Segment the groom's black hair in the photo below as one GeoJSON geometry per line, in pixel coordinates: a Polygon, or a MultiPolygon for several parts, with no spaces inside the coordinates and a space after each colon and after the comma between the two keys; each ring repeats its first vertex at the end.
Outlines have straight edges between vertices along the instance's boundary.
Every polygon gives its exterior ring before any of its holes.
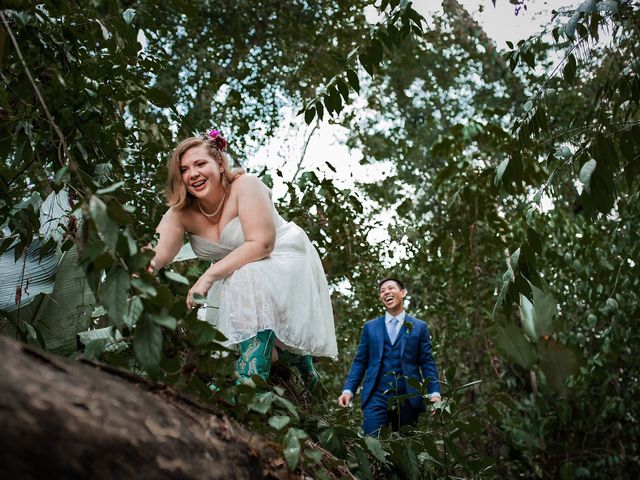
{"type": "Polygon", "coordinates": [[[379,290],[383,283],[384,283],[388,281],[393,281],[397,283],[401,290],[405,289],[403,282],[398,279],[394,277],[385,277],[379,281],[378,288],[379,290]]]}

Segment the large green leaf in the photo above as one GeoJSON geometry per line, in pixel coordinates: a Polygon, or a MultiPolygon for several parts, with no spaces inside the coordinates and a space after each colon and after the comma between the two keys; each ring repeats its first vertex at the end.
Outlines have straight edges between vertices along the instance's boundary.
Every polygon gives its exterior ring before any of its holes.
{"type": "Polygon", "coordinates": [[[134,327],[136,323],[140,317],[144,309],[143,302],[139,296],[134,296],[128,301],[128,305],[127,312],[123,318],[124,323],[130,328],[134,327]]]}
{"type": "Polygon", "coordinates": [[[113,268],[107,275],[103,286],[100,292],[100,300],[107,310],[109,316],[116,325],[122,325],[127,314],[127,299],[130,286],[130,279],[127,271],[120,268],[113,268]]]}
{"type": "Polygon", "coordinates": [[[137,322],[134,332],[134,339],[133,343],[135,355],[140,362],[145,370],[151,373],[156,372],[162,359],[163,337],[161,327],[149,318],[145,316],[137,322]]]}
{"type": "Polygon", "coordinates": [[[396,443],[392,444],[392,450],[391,457],[394,464],[404,472],[404,478],[412,480],[417,480],[421,478],[419,464],[415,453],[408,442],[404,442],[400,443],[396,443]]]}
{"type": "Polygon", "coordinates": [[[592,159],[586,162],[585,162],[580,171],[579,176],[580,181],[583,183],[584,187],[587,192],[591,192],[591,178],[596,168],[597,164],[596,160],[592,159]]]}
{"type": "Polygon", "coordinates": [[[573,349],[567,346],[552,340],[547,340],[544,344],[540,351],[541,358],[540,361],[540,366],[546,377],[550,385],[556,392],[563,393],[567,390],[565,380],[570,376],[576,373],[581,363],[581,356],[573,349]]]}
{"type": "Polygon", "coordinates": [[[380,462],[384,464],[386,463],[386,456],[389,454],[382,447],[381,442],[376,438],[367,436],[365,439],[365,443],[368,449],[375,458],[380,462]]]}
{"type": "Polygon", "coordinates": [[[300,440],[307,438],[307,434],[302,430],[294,428],[290,428],[283,439],[283,451],[285,459],[291,471],[295,470],[299,461],[301,449],[300,440]]]}
{"type": "Polygon", "coordinates": [[[277,430],[281,430],[283,428],[291,422],[291,417],[287,416],[279,415],[275,415],[270,417],[268,421],[269,425],[270,425],[277,430]]]}
{"type": "Polygon", "coordinates": [[[91,313],[95,304],[95,297],[88,283],[83,269],[78,263],[78,247],[74,246],[63,254],[55,280],[52,293],[46,296],[35,320],[35,324],[45,341],[48,350],[62,354],[69,354],[77,350],[76,339],[77,333],[90,327],[91,313]]]}
{"type": "Polygon", "coordinates": [[[326,449],[339,458],[343,458],[346,454],[346,450],[340,436],[334,427],[324,422],[320,422],[318,436],[322,444],[326,449]]]}
{"type": "Polygon", "coordinates": [[[527,369],[531,368],[536,360],[536,353],[534,347],[526,338],[518,326],[510,322],[503,326],[496,327],[496,346],[501,353],[510,360],[515,362],[523,367],[527,369]]]}
{"type": "Polygon", "coordinates": [[[553,329],[553,319],[556,313],[557,308],[557,304],[554,297],[551,293],[543,291],[534,285],[530,284],[533,294],[533,303],[524,295],[520,294],[520,311],[522,323],[525,332],[530,339],[535,341],[542,336],[547,336],[551,334],[553,329]]]}
{"type": "Polygon", "coordinates": [[[92,218],[101,237],[106,245],[111,251],[115,251],[119,230],[118,224],[110,217],[105,203],[95,195],[90,198],[89,206],[92,218]]]}
{"type": "Polygon", "coordinates": [[[84,331],[77,334],[79,340],[85,347],[85,355],[90,358],[98,358],[103,351],[114,352],[124,350],[128,348],[129,344],[123,340],[122,335],[115,327],[111,326],[98,329],[84,331]]]}

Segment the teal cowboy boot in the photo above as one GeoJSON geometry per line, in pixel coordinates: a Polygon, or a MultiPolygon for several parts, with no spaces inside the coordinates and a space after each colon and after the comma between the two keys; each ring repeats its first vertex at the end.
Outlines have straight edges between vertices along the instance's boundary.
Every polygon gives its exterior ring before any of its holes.
{"type": "Polygon", "coordinates": [[[319,375],[314,365],[312,355],[298,355],[275,346],[278,354],[278,361],[297,368],[302,376],[303,382],[308,391],[313,394],[318,386],[320,379],[319,375]]]}
{"type": "Polygon", "coordinates": [[[257,374],[266,382],[269,378],[271,367],[271,353],[275,338],[275,333],[269,329],[257,333],[256,336],[239,343],[240,356],[236,363],[236,372],[239,377],[237,383],[242,383],[247,380],[250,380],[252,376],[257,374]]]}

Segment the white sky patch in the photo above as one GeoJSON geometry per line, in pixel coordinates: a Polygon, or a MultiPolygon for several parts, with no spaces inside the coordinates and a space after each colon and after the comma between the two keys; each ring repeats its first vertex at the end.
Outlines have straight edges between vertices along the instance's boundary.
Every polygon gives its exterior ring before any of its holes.
{"type": "MultiPolygon", "coordinates": [[[[390,162],[380,161],[370,165],[361,165],[362,153],[345,146],[346,129],[325,118],[317,128],[306,125],[302,116],[296,116],[296,110],[286,105],[280,112],[284,121],[267,145],[256,150],[256,154],[242,163],[247,167],[259,171],[266,166],[274,181],[273,192],[275,199],[280,198],[286,194],[285,182],[306,171],[313,171],[321,178],[331,178],[338,188],[353,188],[356,182],[378,182],[395,172],[395,166],[390,162]],[[327,165],[327,161],[336,169],[334,173],[327,165]],[[276,169],[281,172],[282,178],[276,174],[276,169]]],[[[490,0],[459,0],[462,4],[500,49],[506,49],[506,41],[517,42],[539,32],[551,17],[551,10],[566,7],[577,7],[582,1],[561,0],[535,1],[527,2],[527,10],[521,9],[518,15],[514,15],[514,6],[507,0],[497,0],[495,8],[490,0]]],[[[372,243],[393,242],[387,230],[394,218],[393,208],[374,216],[378,226],[369,233],[368,240],[372,243]]],[[[435,15],[439,15],[442,10],[440,3],[432,0],[415,0],[412,6],[429,21],[435,15]]],[[[345,108],[357,110],[363,119],[379,115],[366,109],[366,102],[361,98],[356,98],[345,108]]],[[[419,104],[428,100],[428,92],[420,91],[420,85],[414,83],[406,93],[413,98],[413,102],[419,104]]],[[[542,213],[553,209],[553,200],[545,192],[536,207],[542,213]]],[[[365,13],[367,21],[372,24],[379,22],[381,18],[374,7],[367,7],[365,13]]],[[[457,90],[448,92],[452,96],[470,96],[472,92],[457,90]]],[[[384,129],[384,122],[391,124],[393,120],[387,119],[378,124],[377,128],[384,129]]],[[[361,80],[361,85],[366,86],[368,79],[366,75],[361,80]]],[[[371,204],[364,204],[365,209],[376,208],[371,204]]],[[[533,193],[528,196],[529,203],[533,201],[533,193]]],[[[350,287],[342,284],[341,289],[350,287]]]]}
{"type": "MultiPolygon", "coordinates": [[[[520,40],[525,39],[540,31],[550,18],[552,9],[559,9],[565,7],[576,7],[583,1],[569,0],[548,0],[544,1],[536,0],[526,2],[527,10],[521,9],[518,15],[514,15],[514,6],[507,0],[497,0],[495,8],[490,0],[459,0],[476,21],[480,24],[489,37],[493,39],[499,48],[505,48],[507,40],[516,43],[520,40]]],[[[414,0],[413,5],[414,9],[423,15],[427,20],[432,17],[442,12],[441,4],[432,0],[414,0]]]]}
{"type": "Polygon", "coordinates": [[[148,41],[144,31],[145,30],[139,29],[137,35],[136,39],[138,43],[139,43],[141,48],[138,52],[138,54],[145,51],[148,45],[148,41]]]}

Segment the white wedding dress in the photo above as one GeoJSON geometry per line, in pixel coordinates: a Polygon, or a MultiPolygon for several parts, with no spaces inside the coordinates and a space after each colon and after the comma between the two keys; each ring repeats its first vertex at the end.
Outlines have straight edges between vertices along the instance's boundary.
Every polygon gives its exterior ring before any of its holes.
{"type": "MultiPolygon", "coordinates": [[[[208,294],[206,320],[216,326],[227,338],[226,345],[232,345],[255,336],[260,330],[271,329],[287,350],[303,355],[310,354],[314,356],[337,357],[337,347],[332,309],[325,274],[318,254],[302,229],[292,222],[287,222],[273,209],[276,232],[275,246],[269,257],[242,266],[225,279],[214,283],[208,294]]],[[[227,224],[216,243],[193,234],[188,234],[192,249],[199,258],[214,261],[218,261],[244,243],[244,237],[240,221],[237,216],[227,224]]]]}

